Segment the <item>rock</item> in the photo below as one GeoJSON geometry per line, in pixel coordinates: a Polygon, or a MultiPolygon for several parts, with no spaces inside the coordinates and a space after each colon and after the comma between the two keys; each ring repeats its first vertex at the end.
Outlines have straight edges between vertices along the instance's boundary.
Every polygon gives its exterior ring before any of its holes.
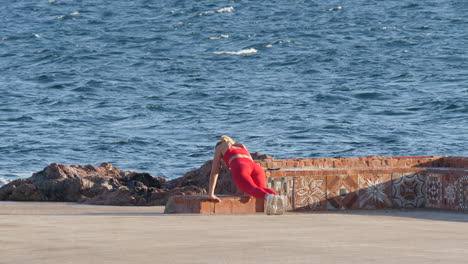
{"type": "MultiPolygon", "coordinates": [[[[198,169],[193,170],[187,173],[183,176],[167,182],[166,187],[170,189],[186,187],[187,186],[194,186],[205,189],[208,189],[209,182],[212,164],[212,160],[206,162],[198,169]]],[[[232,194],[237,192],[237,188],[235,184],[232,179],[230,170],[223,164],[222,164],[220,169],[217,183],[215,193],[220,194],[232,194]]]]}
{"type": "Polygon", "coordinates": [[[18,186],[25,184],[29,184],[30,183],[29,180],[25,179],[17,179],[5,185],[0,188],[0,200],[11,200],[10,197],[18,186]]]}
{"type": "Polygon", "coordinates": [[[165,189],[158,191],[152,193],[151,198],[151,205],[165,205],[170,197],[171,197],[175,195],[192,195],[207,194],[207,190],[196,186],[186,186],[184,187],[179,187],[172,189],[165,189]]]}
{"type": "Polygon", "coordinates": [[[130,190],[127,187],[123,186],[113,191],[106,191],[94,197],[90,198],[85,198],[79,201],[79,202],[87,204],[102,205],[108,205],[125,206],[136,205],[136,199],[130,190]]]}
{"type": "Polygon", "coordinates": [[[70,166],[56,163],[52,163],[41,171],[33,174],[30,178],[16,180],[0,188],[0,200],[42,201],[60,201],[75,202],[85,197],[93,197],[107,191],[111,191],[122,185],[121,181],[134,172],[121,171],[109,164],[103,164],[99,167],[91,165],[81,166],[70,166]]]}
{"type": "Polygon", "coordinates": [[[253,152],[255,153],[250,153],[253,159],[256,160],[273,160],[273,157],[267,154],[261,154],[257,152],[253,152]]]}
{"type": "Polygon", "coordinates": [[[129,206],[134,205],[144,206],[153,205],[164,205],[169,197],[176,194],[205,194],[207,190],[194,186],[175,187],[170,189],[164,187],[167,181],[164,177],[154,177],[147,173],[141,173],[122,171],[108,163],[104,163],[99,167],[91,165],[81,166],[71,166],[60,164],[52,163],[41,171],[33,174],[29,179],[19,179],[11,182],[5,185],[0,188],[0,200],[23,201],[55,201],[80,202],[88,204],[129,206]]]}
{"type": "Polygon", "coordinates": [[[156,178],[151,175],[147,173],[132,173],[127,176],[129,181],[135,181],[140,182],[147,186],[148,187],[162,188],[164,184],[167,180],[164,178],[160,177],[156,178]]]}
{"type": "Polygon", "coordinates": [[[29,183],[24,183],[15,188],[14,189],[10,197],[11,200],[16,201],[40,201],[42,200],[42,196],[41,192],[37,189],[37,187],[29,183]]]}

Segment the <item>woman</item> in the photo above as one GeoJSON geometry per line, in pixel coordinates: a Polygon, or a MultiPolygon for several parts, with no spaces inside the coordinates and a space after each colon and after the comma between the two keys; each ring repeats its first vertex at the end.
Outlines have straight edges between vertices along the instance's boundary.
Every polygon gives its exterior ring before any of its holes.
{"type": "Polygon", "coordinates": [[[227,136],[222,136],[220,140],[216,145],[210,177],[208,199],[217,202],[222,202],[214,193],[219,171],[221,161],[222,159],[231,170],[233,179],[240,190],[258,199],[266,199],[266,208],[265,212],[268,214],[283,214],[286,206],[286,200],[282,197],[278,196],[275,191],[266,187],[266,178],[264,170],[260,165],[254,162],[248,150],[243,144],[234,142],[234,140],[227,136]]]}

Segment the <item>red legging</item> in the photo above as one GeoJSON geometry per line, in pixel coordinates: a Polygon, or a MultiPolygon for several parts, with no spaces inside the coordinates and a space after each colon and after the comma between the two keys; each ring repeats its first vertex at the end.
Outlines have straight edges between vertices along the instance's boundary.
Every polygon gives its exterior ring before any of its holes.
{"type": "Polygon", "coordinates": [[[232,161],[230,165],[233,179],[239,188],[244,192],[249,195],[253,196],[258,199],[265,199],[265,194],[278,194],[273,190],[266,187],[266,178],[264,170],[260,165],[256,163],[249,159],[237,158],[232,161]]]}

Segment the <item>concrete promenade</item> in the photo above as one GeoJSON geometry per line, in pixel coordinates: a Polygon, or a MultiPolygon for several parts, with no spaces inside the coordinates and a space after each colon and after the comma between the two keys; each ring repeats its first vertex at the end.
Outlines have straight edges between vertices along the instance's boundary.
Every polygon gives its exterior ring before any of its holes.
{"type": "Polygon", "coordinates": [[[0,263],[56,264],[75,263],[132,263],[136,264],[153,263],[310,263],[390,263],[394,264],[431,263],[463,264],[468,263],[468,213],[424,210],[391,210],[301,213],[291,213],[281,216],[267,216],[263,214],[241,215],[190,215],[186,214],[170,215],[163,214],[164,207],[127,207],[95,206],[67,203],[0,202],[0,263]]]}

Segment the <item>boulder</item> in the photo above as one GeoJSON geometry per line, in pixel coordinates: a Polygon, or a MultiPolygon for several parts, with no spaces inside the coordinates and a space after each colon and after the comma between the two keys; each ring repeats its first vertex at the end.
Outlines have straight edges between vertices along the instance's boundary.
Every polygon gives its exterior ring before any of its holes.
{"type": "Polygon", "coordinates": [[[39,191],[37,187],[32,184],[28,183],[24,183],[15,188],[12,193],[10,197],[11,200],[16,201],[39,201],[43,200],[41,192],[39,191]]]}

